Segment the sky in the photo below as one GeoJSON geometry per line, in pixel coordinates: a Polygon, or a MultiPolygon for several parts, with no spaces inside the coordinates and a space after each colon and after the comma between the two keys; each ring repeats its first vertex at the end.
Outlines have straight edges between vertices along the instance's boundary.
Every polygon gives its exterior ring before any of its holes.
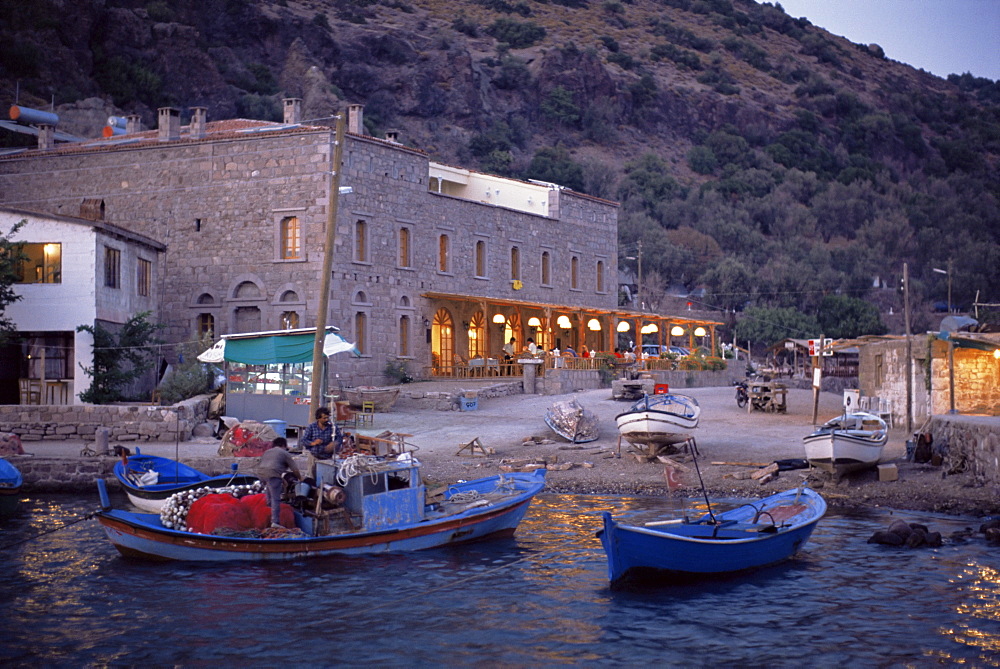
{"type": "Polygon", "coordinates": [[[770,0],[780,4],[788,15],[797,18],[804,16],[814,25],[859,44],[879,44],[890,59],[906,63],[944,78],[951,74],[970,72],[977,77],[1000,80],[1000,0],[770,0]]]}

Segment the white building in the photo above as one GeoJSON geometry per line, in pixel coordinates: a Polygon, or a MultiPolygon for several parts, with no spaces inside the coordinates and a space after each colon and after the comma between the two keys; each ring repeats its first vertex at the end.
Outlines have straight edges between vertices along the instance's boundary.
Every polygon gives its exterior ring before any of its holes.
{"type": "Polygon", "coordinates": [[[88,333],[75,331],[79,325],[100,325],[111,331],[139,312],[152,311],[151,322],[157,321],[159,259],[166,247],[151,239],[100,220],[103,208],[100,201],[87,201],[82,208],[85,219],[51,215],[0,207],[0,229],[6,237],[18,222],[25,222],[9,239],[24,243],[24,256],[15,290],[22,299],[6,307],[5,315],[14,322],[16,332],[0,349],[0,404],[34,403],[79,403],[78,394],[90,386],[90,379],[81,368],[93,366],[92,336],[88,333]]]}

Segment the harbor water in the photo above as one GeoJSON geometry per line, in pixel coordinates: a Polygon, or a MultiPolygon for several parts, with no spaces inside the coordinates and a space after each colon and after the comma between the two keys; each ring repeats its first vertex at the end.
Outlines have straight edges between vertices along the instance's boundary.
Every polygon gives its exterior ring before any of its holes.
{"type": "MultiPolygon", "coordinates": [[[[605,557],[595,536],[603,510],[626,516],[682,512],[678,502],[658,499],[544,494],[538,497],[514,537],[415,553],[242,565],[138,562],[120,558],[95,520],[79,520],[96,507],[96,496],[57,496],[24,500],[20,514],[0,525],[0,555],[5,566],[0,575],[0,664],[6,667],[159,666],[688,666],[843,667],[1000,666],[1000,552],[974,533],[983,519],[874,510],[852,516],[831,511],[819,524],[805,550],[789,562],[745,574],[687,584],[649,583],[619,591],[608,588],[605,557]],[[944,547],[907,549],[867,544],[867,538],[897,518],[926,524],[946,537],[944,547]]],[[[736,503],[716,503],[716,511],[736,503]]]]}

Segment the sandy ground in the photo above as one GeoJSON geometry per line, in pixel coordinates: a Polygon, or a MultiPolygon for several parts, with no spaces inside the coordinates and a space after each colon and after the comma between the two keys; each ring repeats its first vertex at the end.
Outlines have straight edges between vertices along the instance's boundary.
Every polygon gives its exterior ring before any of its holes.
{"type": "MultiPolygon", "coordinates": [[[[681,473],[682,488],[670,491],[665,475],[665,464],[640,460],[626,441],[619,447],[615,416],[630,404],[612,399],[609,388],[555,396],[525,395],[479,400],[477,411],[416,411],[401,407],[390,413],[376,415],[374,432],[389,430],[412,435],[405,440],[418,448],[416,454],[426,465],[427,475],[436,479],[473,478],[499,472],[502,466],[540,459],[556,464],[547,475],[548,489],[554,492],[640,494],[688,496],[701,494],[698,471],[710,495],[738,497],[768,495],[797,485],[804,480],[823,493],[831,505],[875,506],[976,515],[1000,513],[1000,492],[991,486],[975,486],[968,474],[945,476],[941,468],[904,462],[905,442],[910,435],[899,429],[893,431],[883,454],[883,461],[898,465],[898,481],[879,481],[876,469],[849,475],[839,482],[805,469],[784,471],[767,484],[738,477],[776,460],[803,458],[802,437],[813,431],[813,391],[790,389],[785,413],[748,412],[736,405],[733,387],[677,389],[697,399],[702,409],[700,424],[695,434],[698,455],[697,463],[682,454],[672,457],[688,469],[681,473]],[[553,402],[574,398],[601,421],[599,440],[575,446],[551,431],[541,418],[553,402]],[[456,455],[461,445],[477,438],[491,454],[483,456],[456,455]],[[571,469],[558,470],[570,462],[571,469]]],[[[817,417],[821,423],[841,413],[842,395],[820,392],[817,417]]]]}
{"type": "MultiPolygon", "coordinates": [[[[879,481],[876,469],[855,473],[836,483],[823,474],[803,469],[783,471],[773,480],[763,484],[743,476],[776,460],[803,458],[802,438],[813,430],[813,391],[789,389],[786,413],[747,412],[736,405],[733,387],[673,389],[695,397],[702,407],[701,422],[695,433],[698,454],[697,463],[683,453],[672,457],[687,469],[680,474],[681,488],[669,489],[663,462],[640,460],[626,441],[619,447],[615,416],[628,408],[629,403],[612,399],[610,388],[559,395],[519,395],[479,400],[476,411],[443,411],[398,404],[391,412],[376,414],[374,427],[366,427],[359,432],[372,436],[384,431],[407,434],[406,442],[416,448],[415,455],[425,464],[424,477],[438,482],[487,476],[530,461],[550,462],[547,489],[552,492],[645,495],[702,496],[698,473],[711,497],[760,497],[799,485],[803,480],[823,494],[832,506],[877,506],[975,516],[1000,514],[1000,490],[995,486],[976,485],[969,474],[946,475],[942,468],[905,462],[905,440],[911,436],[899,428],[893,431],[883,454],[883,461],[898,465],[898,481],[879,481]],[[552,432],[542,420],[545,412],[554,402],[574,399],[599,418],[599,440],[575,446],[552,432]],[[478,437],[489,455],[457,455],[461,446],[478,437]]],[[[219,441],[210,436],[186,442],[149,443],[140,446],[143,453],[179,458],[201,469],[217,457],[219,441]]],[[[25,442],[25,450],[41,457],[79,457],[83,444],[75,442],[25,442]]],[[[817,417],[820,423],[841,413],[842,395],[820,392],[817,417]]],[[[448,386],[439,381],[413,385],[433,391],[470,389],[487,383],[468,381],[448,386]]],[[[252,472],[252,462],[244,469],[252,472]]]]}

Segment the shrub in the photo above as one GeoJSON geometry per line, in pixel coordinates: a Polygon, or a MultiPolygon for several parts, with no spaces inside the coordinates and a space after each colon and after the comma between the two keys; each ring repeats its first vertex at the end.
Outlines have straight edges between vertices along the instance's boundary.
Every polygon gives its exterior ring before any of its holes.
{"type": "Polygon", "coordinates": [[[211,390],[214,378],[212,367],[198,360],[197,355],[211,347],[214,343],[211,334],[207,334],[197,342],[190,342],[180,347],[177,364],[173,368],[172,373],[166,377],[159,387],[161,401],[167,404],[173,404],[207,392],[211,390]]]}
{"type": "Polygon", "coordinates": [[[502,18],[496,20],[485,32],[499,41],[507,44],[513,49],[527,48],[542,40],[546,35],[545,28],[529,21],[521,22],[510,19],[502,18]]]}
{"type": "Polygon", "coordinates": [[[406,362],[401,360],[391,360],[387,362],[384,372],[387,377],[397,384],[401,384],[413,382],[414,378],[410,374],[408,370],[408,366],[406,362]]]}

